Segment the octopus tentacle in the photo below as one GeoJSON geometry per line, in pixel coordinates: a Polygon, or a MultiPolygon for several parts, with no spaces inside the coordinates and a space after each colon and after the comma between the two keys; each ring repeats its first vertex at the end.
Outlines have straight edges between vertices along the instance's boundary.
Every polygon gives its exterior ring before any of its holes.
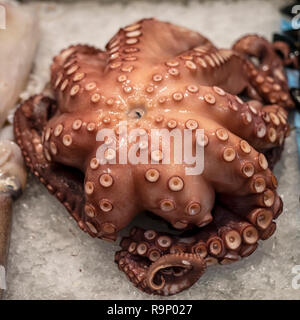
{"type": "Polygon", "coordinates": [[[290,49],[289,45],[285,42],[281,41],[276,41],[273,43],[273,47],[276,52],[280,52],[282,56],[283,62],[284,65],[286,66],[290,66],[290,65],[296,69],[300,68],[299,67],[299,64],[298,59],[296,55],[290,56],[290,49]]]}
{"type": "Polygon", "coordinates": [[[70,117],[67,113],[60,114],[58,113],[50,119],[43,130],[43,144],[46,157],[49,162],[57,162],[69,166],[76,167],[81,170],[84,168],[86,153],[90,152],[89,144],[95,143],[96,139],[95,134],[96,129],[94,123],[88,121],[88,117],[83,115],[70,117]],[[85,141],[82,141],[82,134],[88,133],[85,141]],[[79,147],[81,151],[78,152],[79,147]]]}
{"type": "Polygon", "coordinates": [[[213,186],[217,193],[230,193],[233,195],[245,195],[262,192],[267,187],[273,187],[271,179],[272,175],[268,167],[267,161],[263,154],[259,153],[246,142],[231,133],[226,133],[226,139],[221,138],[213,131],[211,131],[209,137],[209,142],[206,147],[205,168],[203,175],[213,186]],[[220,171],[210,165],[213,161],[219,164],[220,171]],[[222,175],[222,182],[218,178],[221,173],[222,175]],[[216,144],[219,148],[215,148],[216,144]]]}
{"type": "MultiPolygon", "coordinates": [[[[150,293],[170,295],[178,292],[177,284],[172,291],[170,284],[179,282],[187,284],[187,276],[189,285],[200,277],[205,270],[205,266],[209,266],[216,263],[223,264],[227,264],[237,261],[242,257],[248,256],[256,250],[260,232],[249,223],[231,215],[224,220],[224,213],[228,213],[225,209],[218,207],[213,213],[215,223],[211,224],[204,228],[201,228],[189,234],[175,235],[137,228],[132,229],[129,237],[122,239],[121,244],[122,250],[116,253],[115,260],[121,270],[125,272],[134,285],[146,292],[150,293]],[[195,274],[192,278],[191,271],[188,263],[184,266],[177,262],[192,256],[199,259],[192,261],[188,260],[195,268],[195,274]],[[156,280],[154,284],[150,281],[154,276],[153,272],[154,271],[156,280]],[[169,263],[165,263],[164,257],[170,257],[169,263]],[[177,269],[178,266],[187,267],[187,270],[177,269]],[[198,264],[198,271],[196,267],[198,264]]],[[[186,289],[186,286],[180,287],[180,291],[186,289]]]]}
{"type": "Polygon", "coordinates": [[[43,129],[49,117],[56,112],[56,105],[55,101],[42,95],[37,95],[29,99],[16,112],[14,120],[14,125],[16,140],[22,151],[26,164],[34,175],[44,184],[50,193],[54,194],[57,198],[66,208],[75,219],[81,229],[86,230],[82,220],[83,206],[82,195],[83,191],[82,184],[83,177],[79,171],[71,170],[67,167],[54,163],[50,163],[47,159],[48,155],[45,151],[42,144],[43,138],[43,129]],[[73,192],[66,192],[65,188],[70,191],[73,192]]]}
{"type": "MultiPolygon", "coordinates": [[[[122,240],[121,244],[122,250],[116,253],[115,259],[121,269],[126,272],[130,279],[136,286],[149,293],[168,295],[175,294],[188,288],[202,276],[206,268],[206,264],[203,259],[206,255],[202,256],[191,251],[192,243],[185,245],[191,249],[178,251],[176,248],[176,243],[181,240],[171,235],[158,233],[153,230],[146,230],[138,228],[134,228],[131,232],[131,236],[122,240]]],[[[182,245],[180,243],[179,249],[182,245]]]]}
{"type": "MultiPolygon", "coordinates": [[[[233,215],[234,213],[234,221],[238,222],[242,228],[242,225],[246,226],[246,220],[250,227],[251,233],[247,235],[248,231],[246,229],[243,233],[243,242],[248,245],[253,245],[257,243],[258,238],[265,240],[273,234],[276,226],[274,220],[278,218],[282,211],[282,205],[281,200],[277,194],[269,188],[263,194],[258,196],[234,197],[224,195],[220,195],[219,199],[225,209],[224,213],[225,219],[231,219],[231,214],[226,210],[230,210],[233,215]]],[[[249,247],[242,249],[242,255],[249,251],[249,247]]]]}
{"type": "Polygon", "coordinates": [[[151,265],[148,271],[146,281],[150,289],[154,290],[159,294],[161,289],[164,295],[175,294],[184,290],[188,288],[196,282],[201,277],[205,270],[205,264],[203,260],[199,255],[193,254],[182,254],[167,254],[163,256],[153,263],[151,265]],[[181,268],[180,273],[175,273],[175,277],[171,277],[160,275],[160,283],[156,284],[155,281],[157,278],[157,273],[161,270],[172,267],[173,268],[181,268]]]}
{"type": "MultiPolygon", "coordinates": [[[[241,243],[237,242],[235,245],[243,243],[248,245],[252,245],[256,243],[259,239],[259,235],[257,229],[249,222],[245,221],[245,220],[240,218],[236,215],[232,214],[232,212],[221,207],[217,207],[215,211],[215,215],[214,216],[217,222],[218,221],[219,221],[224,224],[228,227],[235,231],[239,234],[241,238],[241,243]]],[[[235,238],[231,239],[229,235],[229,237],[228,242],[232,241],[232,243],[235,243],[235,238]]],[[[234,250],[240,247],[238,246],[236,248],[232,248],[230,249],[234,250]]]]}
{"type": "MultiPolygon", "coordinates": [[[[226,247],[225,243],[222,238],[223,233],[222,235],[221,229],[219,230],[217,225],[214,222],[210,224],[204,229],[200,229],[198,233],[195,235],[195,239],[197,239],[197,243],[200,241],[204,241],[206,244],[208,255],[213,257],[216,258],[223,258],[226,254],[226,247]],[[220,231],[221,233],[218,232],[220,231]]],[[[226,241],[226,238],[223,239],[226,241]]]]}
{"type": "Polygon", "coordinates": [[[139,50],[134,52],[139,52],[139,57],[140,63],[152,61],[153,64],[159,63],[159,61],[163,61],[167,58],[170,58],[190,49],[202,45],[207,44],[212,46],[211,42],[206,38],[197,32],[192,32],[186,28],[177,26],[169,23],[160,21],[151,18],[149,19],[143,19],[131,25],[121,29],[119,31],[109,42],[105,48],[110,51],[111,54],[114,54],[117,47],[121,49],[118,53],[116,60],[118,60],[119,56],[123,53],[124,49],[137,46],[142,47],[147,45],[147,43],[151,43],[153,45],[147,50],[139,50]]]}
{"type": "Polygon", "coordinates": [[[265,230],[261,231],[260,236],[261,239],[264,240],[268,239],[269,238],[273,235],[276,230],[276,223],[274,222],[272,222],[270,226],[265,230]]]}
{"type": "Polygon", "coordinates": [[[254,57],[258,59],[258,66],[247,60],[246,66],[248,71],[250,81],[252,85],[267,102],[272,104],[276,103],[286,107],[293,107],[294,104],[289,94],[286,77],[284,73],[282,60],[276,53],[273,46],[265,38],[255,35],[247,35],[238,40],[234,45],[233,49],[249,58],[254,57]]]}
{"type": "Polygon", "coordinates": [[[212,220],[211,211],[212,210],[215,196],[212,188],[202,177],[190,175],[185,175],[184,168],[178,165],[170,168],[166,171],[154,165],[144,167],[136,168],[139,172],[135,181],[136,191],[142,203],[142,209],[149,210],[172,224],[174,228],[181,229],[186,228],[188,224],[200,226],[204,226],[212,220]],[[164,190],[163,195],[161,190],[164,190]]]}
{"type": "MultiPolygon", "coordinates": [[[[264,106],[260,102],[251,100],[249,103],[244,102],[238,97],[227,93],[222,89],[216,86],[210,87],[194,85],[182,87],[176,86],[173,90],[170,84],[170,94],[177,95],[175,98],[176,103],[165,101],[164,105],[171,108],[175,111],[180,109],[184,104],[189,103],[194,106],[193,113],[186,120],[188,121],[192,116],[197,119],[199,114],[206,118],[205,122],[198,121],[197,127],[206,127],[211,118],[219,123],[219,129],[216,124],[212,124],[227,136],[226,128],[247,141],[257,149],[267,149],[282,145],[285,137],[288,133],[287,113],[284,109],[277,105],[264,106]]],[[[165,127],[173,128],[178,126],[180,119],[176,118],[167,118],[164,123],[167,122],[165,127]],[[176,123],[172,127],[169,121],[176,123]]],[[[155,113],[153,117],[154,122],[158,114],[155,113]]]]}
{"type": "Polygon", "coordinates": [[[137,215],[140,209],[136,201],[128,201],[128,199],[134,199],[134,189],[133,179],[129,178],[131,174],[130,169],[126,170],[120,165],[116,165],[111,168],[107,165],[102,165],[97,162],[97,158],[93,157],[88,163],[85,175],[84,189],[85,195],[85,204],[84,208],[85,216],[84,220],[89,232],[93,235],[108,241],[115,240],[119,231],[128,225],[133,218],[137,215]],[[123,189],[126,184],[126,190],[123,189]]]}
{"type": "Polygon", "coordinates": [[[70,112],[75,109],[86,108],[87,105],[92,105],[100,101],[99,81],[97,80],[103,75],[107,62],[107,53],[86,45],[75,45],[63,50],[58,56],[54,57],[51,67],[51,83],[59,108],[61,112],[70,112]],[[82,103],[83,98],[87,103],[82,103]]]}
{"type": "MultiPolygon", "coordinates": [[[[168,264],[164,264],[162,258],[171,255],[177,255],[177,257],[182,258],[184,254],[193,254],[202,258],[206,266],[212,265],[216,263],[223,264],[232,263],[250,255],[257,249],[259,239],[264,240],[268,238],[275,232],[276,224],[272,219],[276,219],[282,210],[282,203],[280,198],[276,195],[273,205],[265,209],[255,209],[247,216],[245,215],[247,204],[242,207],[239,205],[245,203],[241,199],[237,202],[239,206],[235,206],[236,201],[233,198],[223,195],[220,200],[228,209],[219,205],[214,208],[213,212],[214,222],[203,228],[201,228],[189,234],[175,235],[163,233],[158,233],[153,230],[146,230],[139,228],[132,228],[129,238],[123,238],[120,244],[123,249],[116,253],[115,259],[120,269],[124,271],[135,285],[144,291],[149,293],[160,294],[175,294],[178,290],[173,287],[174,291],[169,289],[170,285],[166,285],[165,277],[184,277],[179,280],[181,281],[190,274],[188,271],[176,270],[177,263],[172,259],[173,263],[168,264]],[[149,279],[153,279],[152,270],[156,270],[156,283],[149,283],[149,279]],[[233,199],[233,205],[229,205],[233,199]]],[[[196,277],[200,277],[205,269],[199,265],[201,271],[196,277]]],[[[176,279],[172,279],[168,282],[176,284],[176,279]]]]}
{"type": "Polygon", "coordinates": [[[212,90],[220,92],[218,95],[214,95],[216,102],[215,106],[212,106],[211,114],[213,114],[215,119],[218,119],[219,123],[225,126],[235,134],[246,140],[257,149],[267,149],[282,145],[284,138],[288,133],[288,129],[287,114],[285,110],[279,106],[273,105],[267,106],[263,106],[260,102],[251,100],[247,103],[244,102],[238,97],[227,94],[214,86],[212,90]]]}
{"type": "Polygon", "coordinates": [[[118,72],[120,69],[127,74],[142,66],[145,74],[149,77],[149,92],[159,88],[160,85],[165,82],[172,83],[177,80],[188,79],[190,84],[219,85],[228,92],[236,94],[242,91],[247,87],[248,79],[243,70],[244,61],[233,50],[218,49],[207,39],[198,33],[190,31],[184,28],[175,26],[168,23],[160,22],[153,19],[144,19],[128,27],[123,28],[111,40],[106,47],[110,54],[110,62],[109,66],[112,72],[118,72]],[[146,43],[152,43],[151,50],[142,50],[146,43]],[[133,65],[128,67],[123,67],[124,61],[133,61],[133,65]],[[239,70],[239,73],[233,72],[229,74],[225,71],[229,68],[239,70]],[[157,29],[157,33],[153,32],[157,29]]]}

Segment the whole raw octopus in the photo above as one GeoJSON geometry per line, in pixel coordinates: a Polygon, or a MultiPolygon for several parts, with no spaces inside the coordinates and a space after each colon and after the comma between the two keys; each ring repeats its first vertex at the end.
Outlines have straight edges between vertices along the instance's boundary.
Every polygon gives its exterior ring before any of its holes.
{"type": "Polygon", "coordinates": [[[120,243],[122,250],[116,253],[115,261],[136,287],[148,293],[163,295],[172,295],[190,287],[201,277],[207,266],[214,264],[228,264],[250,255],[257,249],[258,241],[268,239],[276,229],[275,219],[281,214],[283,205],[276,191],[277,181],[271,169],[280,156],[289,129],[286,108],[293,108],[284,71],[284,58],[280,51],[287,51],[283,43],[274,45],[258,35],[247,35],[236,42],[232,49],[219,49],[199,33],[168,23],[152,19],[144,19],[122,29],[110,40],[104,51],[85,45],[76,45],[63,50],[54,58],[51,68],[52,97],[43,93],[32,97],[21,105],[16,112],[14,122],[16,140],[22,151],[27,165],[33,173],[63,204],[77,222],[80,228],[92,236],[107,240],[116,240],[119,231],[129,224],[134,217],[145,211],[162,218],[171,227],[168,233],[136,228],[120,243]],[[171,160],[170,164],[163,163],[165,155],[161,146],[156,149],[150,149],[150,129],[176,129],[192,133],[192,148],[200,147],[204,149],[204,171],[197,175],[187,175],[185,170],[189,165],[171,160]],[[134,148],[141,160],[146,154],[146,162],[119,163],[121,149],[112,147],[116,144],[134,148]],[[124,139],[121,123],[125,120],[128,130],[138,129],[138,139],[124,139]],[[99,140],[99,129],[112,129],[115,136],[99,140]],[[105,148],[104,158],[99,158],[96,151],[105,148]],[[195,135],[196,129],[204,129],[204,135],[195,135]]]}

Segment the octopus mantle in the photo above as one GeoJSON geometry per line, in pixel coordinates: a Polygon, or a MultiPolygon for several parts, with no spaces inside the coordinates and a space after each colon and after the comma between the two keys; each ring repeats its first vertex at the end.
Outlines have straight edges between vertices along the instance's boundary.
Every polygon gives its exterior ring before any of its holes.
{"type": "MultiPolygon", "coordinates": [[[[282,201],[276,192],[277,182],[270,169],[278,159],[288,132],[287,113],[284,108],[293,107],[283,69],[284,62],[267,40],[255,35],[242,37],[231,49],[219,49],[199,33],[153,19],[145,19],[122,29],[110,40],[104,51],[85,45],[70,46],[54,58],[51,68],[51,98],[45,93],[32,97],[21,105],[15,116],[15,135],[28,166],[53,195],[62,202],[81,228],[92,236],[107,240],[115,240],[119,231],[141,212],[148,211],[166,221],[172,229],[182,230],[180,234],[164,233],[136,228],[121,243],[122,250],[116,253],[115,261],[137,287],[148,293],[171,295],[186,289],[198,280],[208,266],[216,263],[225,264],[231,263],[254,252],[260,239],[265,240],[273,234],[276,228],[275,220],[282,211],[282,201]],[[204,134],[200,140],[193,134],[192,148],[198,145],[204,148],[204,172],[200,175],[185,175],[185,164],[162,164],[164,154],[160,148],[147,151],[148,164],[111,164],[119,155],[119,151],[109,147],[114,141],[97,141],[97,132],[104,128],[113,129],[119,141],[121,121],[126,121],[129,129],[138,129],[146,135],[152,129],[170,129],[189,130],[193,133],[198,128],[204,128],[204,134]],[[106,163],[101,163],[95,154],[102,144],[107,146],[105,153],[106,163]]],[[[276,50],[286,50],[285,46],[277,44],[276,50]]],[[[136,153],[142,152],[144,146],[140,143],[136,153]]]]}

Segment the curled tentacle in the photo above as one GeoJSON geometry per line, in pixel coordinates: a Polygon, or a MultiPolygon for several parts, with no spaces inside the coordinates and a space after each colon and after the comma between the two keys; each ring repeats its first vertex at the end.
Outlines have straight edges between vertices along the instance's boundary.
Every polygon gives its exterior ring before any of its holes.
{"type": "Polygon", "coordinates": [[[159,234],[153,230],[146,230],[138,228],[134,228],[131,232],[131,237],[122,239],[121,244],[122,250],[116,253],[115,260],[118,264],[120,269],[124,271],[132,282],[141,289],[149,293],[165,295],[171,295],[182,291],[193,285],[202,275],[206,268],[206,263],[204,260],[207,254],[205,246],[201,249],[202,253],[195,248],[199,242],[194,239],[184,238],[186,239],[177,238],[169,234],[159,234]]]}
{"type": "Polygon", "coordinates": [[[168,254],[163,256],[156,261],[150,266],[147,274],[146,281],[150,289],[157,291],[158,294],[169,295],[175,294],[184,290],[188,288],[192,285],[201,277],[204,272],[206,268],[205,262],[199,255],[193,254],[184,254],[181,253],[177,254],[168,254]],[[173,276],[169,275],[166,273],[160,274],[165,269],[169,269],[173,267],[173,276]]]}
{"type": "Polygon", "coordinates": [[[264,38],[257,35],[246,35],[240,39],[234,44],[233,49],[238,52],[247,57],[247,64],[246,64],[251,84],[267,103],[276,103],[286,107],[293,107],[294,103],[289,93],[286,76],[284,72],[282,59],[277,55],[273,45],[264,38]],[[255,61],[252,59],[258,59],[255,61]]]}
{"type": "MultiPolygon", "coordinates": [[[[252,254],[257,248],[259,239],[265,240],[273,234],[275,230],[273,221],[263,224],[263,220],[270,216],[264,217],[264,212],[260,212],[263,228],[242,217],[227,209],[217,206],[212,213],[214,221],[205,227],[184,232],[180,236],[168,233],[161,233],[136,227],[131,230],[129,237],[123,238],[120,244],[122,250],[116,253],[115,260],[119,267],[128,277],[132,283],[140,289],[148,293],[170,295],[186,289],[197,281],[208,266],[216,264],[230,264],[252,254]]],[[[276,206],[276,211],[281,211],[280,201],[276,206]]]]}

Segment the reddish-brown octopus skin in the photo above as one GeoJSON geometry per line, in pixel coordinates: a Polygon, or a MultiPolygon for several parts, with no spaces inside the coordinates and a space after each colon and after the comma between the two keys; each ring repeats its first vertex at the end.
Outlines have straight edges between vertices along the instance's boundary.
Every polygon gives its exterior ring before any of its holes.
{"type": "MultiPolygon", "coordinates": [[[[277,182],[270,168],[278,160],[289,129],[286,108],[293,107],[283,69],[284,61],[276,54],[276,50],[286,50],[279,44],[275,47],[259,36],[251,35],[241,38],[232,49],[219,49],[199,33],[174,25],[152,19],[144,19],[122,29],[110,40],[104,51],[85,45],[74,45],[60,52],[51,65],[51,98],[44,93],[32,97],[21,105],[16,112],[14,122],[16,140],[22,150],[27,165],[33,173],[64,205],[82,229],[94,237],[114,241],[118,233],[139,213],[149,211],[182,233],[173,234],[135,228],[120,243],[122,250],[116,253],[115,261],[136,287],[148,293],[164,295],[172,295],[190,287],[198,280],[208,266],[214,264],[227,264],[248,256],[256,250],[260,239],[265,240],[273,234],[276,228],[275,220],[282,211],[282,201],[276,192],[277,182]],[[185,175],[185,164],[162,164],[162,149],[150,150],[144,147],[150,144],[150,129],[174,129],[194,131],[198,128],[204,128],[204,136],[200,140],[193,135],[192,146],[200,145],[204,148],[204,169],[201,175],[185,175]],[[127,121],[128,130],[137,129],[146,136],[146,144],[138,144],[139,154],[145,149],[148,164],[112,164],[113,160],[119,157],[119,151],[109,147],[113,141],[97,139],[97,133],[104,128],[113,129],[117,140],[121,139],[120,121],[127,121]],[[106,163],[100,163],[96,155],[98,148],[106,145],[106,163]]],[[[128,147],[134,143],[126,141],[128,147]]]]}

